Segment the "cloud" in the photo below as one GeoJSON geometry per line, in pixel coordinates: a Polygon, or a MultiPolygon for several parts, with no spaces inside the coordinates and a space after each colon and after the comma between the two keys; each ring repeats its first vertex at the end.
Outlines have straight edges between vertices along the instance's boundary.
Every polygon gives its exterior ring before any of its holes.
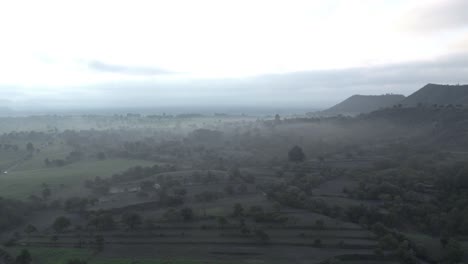
{"type": "Polygon", "coordinates": [[[205,79],[197,78],[179,78],[168,81],[163,78],[145,78],[136,80],[130,79],[90,85],[77,85],[73,87],[39,88],[0,87],[0,98],[10,99],[14,97],[15,107],[26,107],[40,109],[45,107],[81,109],[90,108],[120,108],[131,107],[185,109],[192,108],[187,111],[197,111],[202,108],[212,107],[221,111],[227,107],[262,107],[271,109],[278,108],[299,108],[311,110],[331,106],[354,94],[374,94],[397,93],[409,95],[428,83],[454,84],[459,83],[468,83],[468,53],[459,53],[429,61],[424,61],[369,67],[354,68],[335,70],[324,70],[308,71],[280,74],[273,74],[244,78],[205,79]]]}
{"type": "Polygon", "coordinates": [[[462,52],[468,52],[468,34],[466,34],[466,35],[454,42],[449,48],[456,51],[461,53],[462,52]]]}
{"type": "Polygon", "coordinates": [[[0,98],[0,107],[3,107],[11,104],[12,102],[11,100],[3,99],[0,98]]]}
{"type": "Polygon", "coordinates": [[[104,94],[109,94],[108,103],[118,102],[122,105],[131,105],[133,101],[146,106],[157,105],[189,106],[204,105],[218,106],[223,105],[252,106],[274,106],[289,107],[296,106],[313,108],[318,107],[326,107],[354,94],[376,94],[393,93],[410,94],[428,83],[468,83],[468,52],[441,57],[435,60],[396,64],[377,67],[368,67],[333,70],[308,71],[282,74],[274,74],[245,78],[215,79],[188,79],[168,83],[162,82],[122,82],[97,87],[104,94]]]}
{"type": "Polygon", "coordinates": [[[427,32],[431,32],[447,30],[467,27],[468,23],[468,17],[467,13],[468,7],[468,1],[464,0],[440,0],[438,1],[434,1],[430,4],[424,1],[424,4],[418,5],[412,8],[407,12],[402,17],[399,25],[401,29],[408,31],[427,32]]]}
{"type": "Polygon", "coordinates": [[[296,94],[300,96],[311,91],[323,104],[329,103],[334,100],[335,102],[355,94],[372,94],[399,93],[408,95],[415,91],[427,83],[440,83],[445,84],[468,83],[468,53],[459,53],[446,56],[433,60],[394,64],[375,67],[366,67],[335,70],[313,71],[300,72],[280,75],[273,75],[260,77],[256,81],[269,88],[288,91],[293,96],[296,94]]]}
{"type": "Polygon", "coordinates": [[[131,75],[142,75],[149,76],[158,75],[171,74],[172,72],[157,68],[147,67],[129,66],[123,65],[111,64],[96,60],[94,60],[87,63],[88,68],[92,70],[102,72],[117,73],[131,75]]]}

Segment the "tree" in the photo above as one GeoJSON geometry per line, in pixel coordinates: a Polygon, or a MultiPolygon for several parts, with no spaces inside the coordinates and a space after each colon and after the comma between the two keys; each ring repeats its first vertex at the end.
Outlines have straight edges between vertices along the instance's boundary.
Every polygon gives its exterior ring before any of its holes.
{"type": "Polygon", "coordinates": [[[241,204],[240,203],[236,203],[233,208],[233,217],[238,217],[243,216],[244,210],[241,204]]]}
{"type": "Polygon", "coordinates": [[[240,228],[241,233],[245,235],[250,234],[250,230],[249,227],[244,224],[244,226],[243,224],[240,228]]]}
{"type": "Polygon", "coordinates": [[[461,246],[459,241],[456,240],[451,238],[446,245],[444,251],[444,257],[445,263],[458,263],[462,261],[464,254],[464,252],[461,246]]]}
{"type": "Polygon", "coordinates": [[[51,236],[50,240],[51,238],[51,240],[54,244],[55,246],[58,240],[58,236],[56,235],[52,235],[54,236],[51,236]]]}
{"type": "Polygon", "coordinates": [[[25,234],[26,233],[29,239],[30,234],[36,232],[37,232],[37,228],[34,226],[30,224],[26,226],[24,230],[25,234]]]}
{"type": "Polygon", "coordinates": [[[24,230],[24,232],[28,235],[37,231],[37,228],[34,226],[30,224],[26,226],[24,230]]]}
{"type": "Polygon", "coordinates": [[[42,196],[44,200],[46,200],[50,197],[51,193],[51,191],[49,187],[45,187],[42,191],[42,196]]]}
{"type": "Polygon", "coordinates": [[[380,237],[384,236],[387,232],[387,230],[385,226],[380,222],[375,223],[372,227],[372,230],[376,235],[380,237]]]}
{"type": "Polygon", "coordinates": [[[275,117],[275,123],[280,123],[281,119],[279,114],[276,114],[275,117]]]}
{"type": "Polygon", "coordinates": [[[314,240],[314,246],[319,247],[323,246],[322,245],[322,240],[319,238],[318,238],[314,240]]]}
{"type": "Polygon", "coordinates": [[[78,259],[71,259],[69,260],[68,260],[67,264],[86,264],[88,263],[84,260],[78,259]]]}
{"type": "Polygon", "coordinates": [[[325,225],[323,220],[322,219],[318,219],[315,224],[318,229],[324,229],[325,225]]]}
{"type": "Polygon", "coordinates": [[[396,249],[397,248],[399,243],[395,236],[390,233],[389,233],[381,238],[380,238],[379,242],[383,249],[388,250],[396,249]]]}
{"type": "Polygon", "coordinates": [[[224,189],[225,192],[229,195],[233,195],[234,193],[234,189],[232,185],[226,185],[224,189]]]}
{"type": "Polygon", "coordinates": [[[244,219],[242,218],[238,221],[240,221],[240,230],[242,234],[246,235],[250,233],[250,229],[249,228],[246,224],[244,219]]]}
{"type": "Polygon", "coordinates": [[[104,237],[100,235],[99,235],[95,237],[96,250],[99,252],[103,250],[104,246],[104,237]]]}
{"type": "Polygon", "coordinates": [[[265,244],[269,242],[270,238],[268,234],[263,230],[259,229],[260,230],[256,230],[255,234],[258,239],[263,243],[265,244]]]}
{"type": "Polygon", "coordinates": [[[248,188],[246,184],[242,183],[243,184],[239,185],[238,190],[239,193],[244,194],[248,192],[248,188]]]}
{"type": "Polygon", "coordinates": [[[154,181],[146,180],[147,181],[143,181],[140,183],[140,187],[142,191],[147,192],[151,192],[155,190],[154,186],[155,184],[155,182],[154,181]]]}
{"type": "Polygon", "coordinates": [[[62,232],[70,226],[71,224],[70,220],[68,218],[61,216],[62,217],[57,217],[52,226],[52,227],[55,231],[59,233],[62,232]]]}
{"type": "Polygon", "coordinates": [[[410,264],[412,264],[419,263],[416,258],[414,254],[413,250],[407,240],[405,240],[398,246],[397,255],[399,256],[401,263],[410,264]]]}
{"type": "Polygon", "coordinates": [[[145,229],[149,230],[153,230],[157,228],[156,224],[155,223],[155,219],[151,218],[146,218],[144,221],[143,225],[145,229]]]}
{"type": "Polygon", "coordinates": [[[187,194],[187,189],[183,188],[178,188],[173,190],[174,194],[174,195],[182,197],[185,197],[187,194]]]}
{"type": "Polygon", "coordinates": [[[217,218],[217,221],[220,228],[221,228],[222,230],[227,223],[227,219],[223,216],[221,216],[217,218]]]}
{"type": "Polygon", "coordinates": [[[292,148],[291,149],[288,153],[289,161],[296,162],[301,162],[305,160],[305,155],[300,147],[296,145],[292,148]]]}
{"type": "Polygon", "coordinates": [[[84,212],[89,201],[87,198],[73,197],[69,197],[65,202],[64,206],[66,211],[75,212],[84,212]]]}
{"type": "Polygon", "coordinates": [[[340,248],[344,248],[345,247],[345,243],[344,240],[340,240],[338,243],[338,247],[340,248]]]}
{"type": "Polygon", "coordinates": [[[187,207],[180,210],[182,211],[180,212],[182,217],[184,221],[189,221],[193,220],[194,216],[193,210],[191,208],[187,207]]]}
{"type": "Polygon", "coordinates": [[[107,213],[103,213],[105,214],[95,215],[97,216],[91,216],[89,222],[88,221],[88,226],[93,226],[98,230],[112,230],[114,229],[116,225],[114,220],[111,214],[107,213]]]}
{"type": "Polygon", "coordinates": [[[28,250],[27,249],[23,249],[19,255],[16,258],[15,264],[28,264],[32,262],[32,258],[28,250]]]}
{"type": "Polygon", "coordinates": [[[135,213],[124,213],[122,216],[122,221],[128,228],[132,230],[137,228],[138,227],[142,224],[142,220],[140,215],[135,213]]]}
{"type": "Polygon", "coordinates": [[[105,160],[106,158],[106,156],[104,152],[100,152],[97,154],[97,158],[100,160],[105,160]]]}
{"type": "Polygon", "coordinates": [[[28,142],[26,147],[27,151],[32,153],[34,150],[34,145],[30,142],[28,142]]]}
{"type": "Polygon", "coordinates": [[[180,216],[178,212],[173,208],[168,208],[164,214],[163,213],[163,218],[169,221],[176,221],[180,220],[180,216]]]}
{"type": "Polygon", "coordinates": [[[321,156],[317,156],[317,160],[321,163],[323,163],[325,161],[325,157],[320,155],[321,156]]]}

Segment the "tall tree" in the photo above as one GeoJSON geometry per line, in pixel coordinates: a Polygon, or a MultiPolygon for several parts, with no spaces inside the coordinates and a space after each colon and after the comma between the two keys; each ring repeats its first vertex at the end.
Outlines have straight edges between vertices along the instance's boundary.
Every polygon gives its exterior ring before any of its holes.
{"type": "Polygon", "coordinates": [[[71,223],[69,219],[65,217],[61,216],[62,217],[57,217],[52,226],[52,227],[55,231],[59,233],[62,232],[71,225],[71,223]]]}
{"type": "Polygon", "coordinates": [[[29,235],[32,233],[36,232],[37,230],[38,229],[34,226],[30,224],[26,226],[24,230],[25,233],[29,235]]]}
{"type": "Polygon", "coordinates": [[[291,149],[288,153],[289,161],[296,162],[301,162],[305,160],[305,155],[303,151],[299,146],[295,145],[295,146],[291,148],[291,149]]]}
{"type": "Polygon", "coordinates": [[[15,264],[30,264],[32,262],[32,258],[28,250],[27,249],[23,249],[19,255],[16,258],[15,264]]]}
{"type": "Polygon", "coordinates": [[[142,224],[142,220],[140,215],[135,213],[124,213],[122,216],[122,221],[128,228],[132,230],[137,228],[142,224]]]}
{"type": "Polygon", "coordinates": [[[232,216],[234,217],[238,217],[243,216],[244,210],[244,209],[240,203],[236,203],[233,208],[233,212],[232,216]]]}
{"type": "Polygon", "coordinates": [[[27,151],[29,152],[33,152],[35,148],[34,149],[34,145],[30,142],[28,142],[26,146],[27,151]]]}
{"type": "Polygon", "coordinates": [[[49,187],[45,187],[42,191],[42,196],[44,200],[46,200],[50,197],[51,193],[51,191],[49,187]]]}

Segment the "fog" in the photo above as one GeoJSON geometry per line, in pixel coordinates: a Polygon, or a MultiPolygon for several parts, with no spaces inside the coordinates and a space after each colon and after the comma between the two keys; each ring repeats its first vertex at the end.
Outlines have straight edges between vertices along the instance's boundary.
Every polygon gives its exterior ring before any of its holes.
{"type": "Polygon", "coordinates": [[[0,264],[139,264],[364,263],[384,264],[397,263],[468,263],[468,0],[89,0],[73,1],[51,0],[0,1],[0,264]]]}

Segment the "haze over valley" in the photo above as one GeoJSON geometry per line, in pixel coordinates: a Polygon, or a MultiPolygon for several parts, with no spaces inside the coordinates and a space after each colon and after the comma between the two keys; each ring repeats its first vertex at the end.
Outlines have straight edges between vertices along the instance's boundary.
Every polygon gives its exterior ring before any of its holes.
{"type": "Polygon", "coordinates": [[[0,7],[0,264],[336,264],[436,264],[468,263],[468,18],[466,0],[400,0],[184,1],[87,1],[1,1],[0,7]]]}

